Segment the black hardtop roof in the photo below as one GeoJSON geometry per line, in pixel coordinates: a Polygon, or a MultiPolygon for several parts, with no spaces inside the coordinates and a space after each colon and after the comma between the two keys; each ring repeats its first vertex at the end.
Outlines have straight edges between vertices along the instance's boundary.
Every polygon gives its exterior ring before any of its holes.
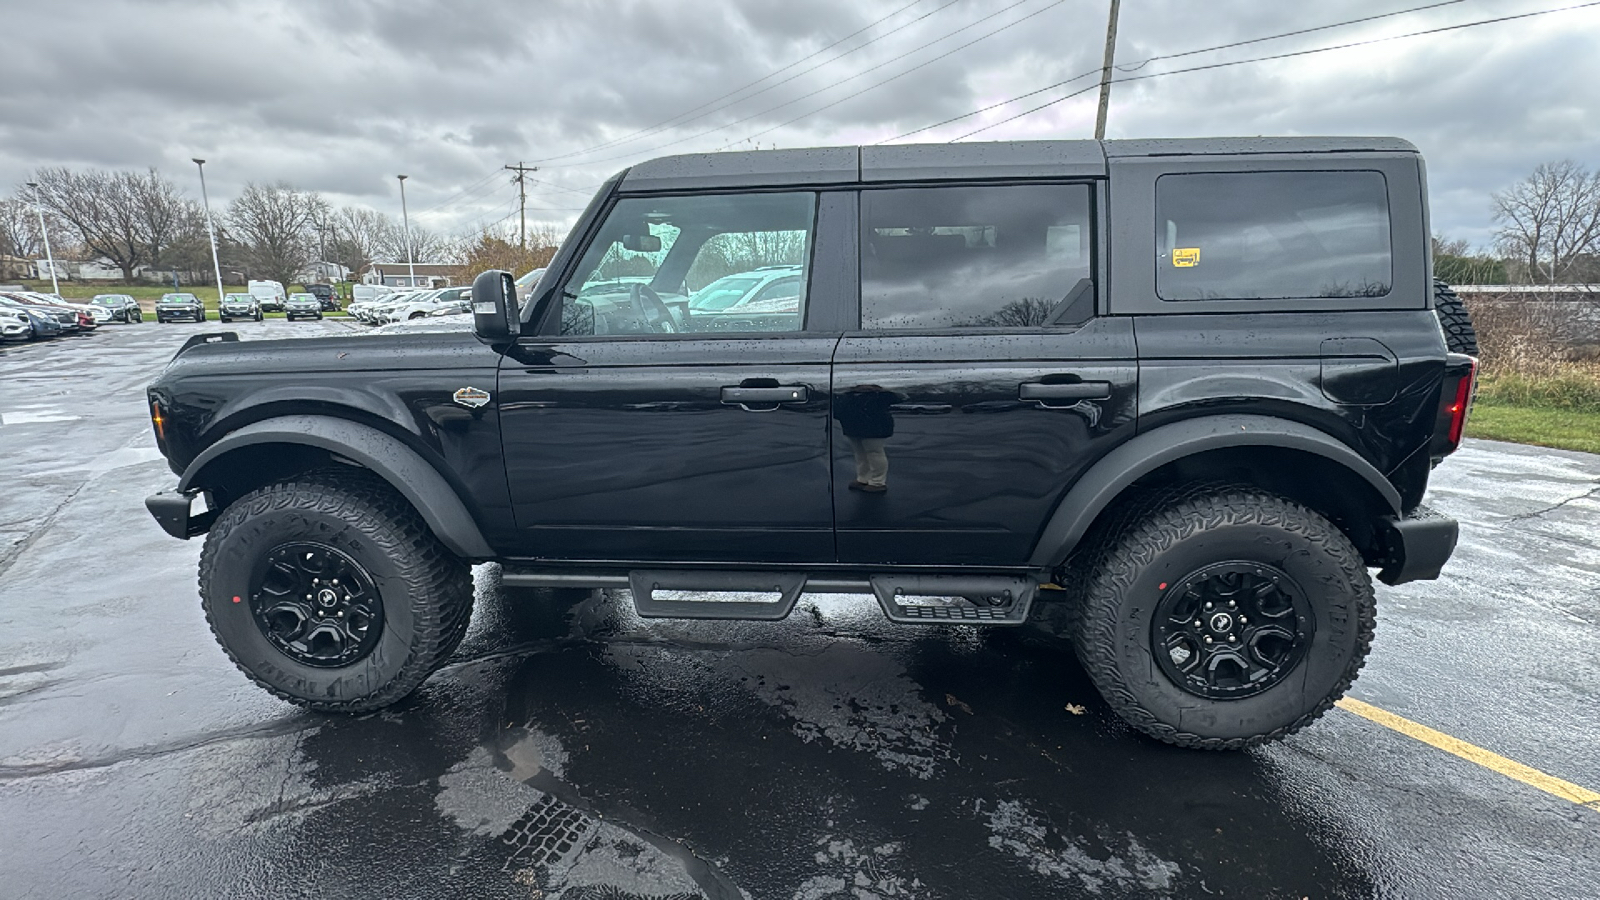
{"type": "Polygon", "coordinates": [[[639,163],[622,173],[622,191],[671,191],[758,186],[789,187],[903,181],[1010,178],[1093,177],[1106,175],[1108,159],[1184,155],[1242,155],[1311,153],[1382,153],[1416,155],[1418,149],[1406,140],[1388,137],[1240,137],[1163,139],[1026,141],[864,146],[722,152],[666,156],[639,163]]]}

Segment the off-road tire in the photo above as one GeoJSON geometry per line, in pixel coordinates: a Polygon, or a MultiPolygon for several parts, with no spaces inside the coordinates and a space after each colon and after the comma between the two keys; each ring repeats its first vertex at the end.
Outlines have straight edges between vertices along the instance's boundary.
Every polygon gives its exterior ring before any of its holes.
{"type": "Polygon", "coordinates": [[[1068,563],[1072,591],[1065,623],[1079,660],[1110,707],[1134,728],[1161,741],[1184,747],[1213,750],[1243,749],[1283,738],[1319,718],[1352,684],[1365,660],[1375,630],[1375,593],[1360,553],[1337,527],[1310,508],[1252,487],[1207,485],[1143,497],[1093,537],[1088,548],[1068,563]],[[1211,699],[1189,692],[1173,682],[1153,660],[1152,619],[1163,584],[1175,584],[1207,564],[1228,560],[1271,563],[1295,579],[1305,593],[1315,617],[1315,630],[1303,657],[1289,675],[1257,695],[1236,699],[1211,699]]]}
{"type": "Polygon", "coordinates": [[[359,713],[389,706],[410,694],[456,650],[470,622],[473,598],[470,568],[440,543],[413,507],[380,478],[357,468],[337,466],[311,472],[252,491],[226,508],[208,533],[199,566],[200,595],[207,622],[229,658],[254,682],[284,700],[319,712],[359,713]],[[367,655],[342,668],[315,667],[296,661],[270,643],[256,622],[248,601],[254,576],[273,547],[291,541],[312,541],[334,548],[369,571],[383,604],[382,632],[377,646],[367,655]]]}
{"type": "Polygon", "coordinates": [[[1450,352],[1465,354],[1476,357],[1480,355],[1474,326],[1463,301],[1450,286],[1439,280],[1434,281],[1434,309],[1444,332],[1447,348],[1450,352]]]}

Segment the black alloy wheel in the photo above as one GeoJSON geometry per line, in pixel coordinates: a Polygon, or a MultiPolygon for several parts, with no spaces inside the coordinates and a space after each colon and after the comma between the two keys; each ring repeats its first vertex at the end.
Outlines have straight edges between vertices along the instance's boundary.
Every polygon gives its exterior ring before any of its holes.
{"type": "Polygon", "coordinates": [[[417,512],[395,489],[367,470],[335,465],[264,486],[228,504],[210,528],[201,555],[199,575],[201,601],[209,625],[228,656],[250,679],[284,700],[318,711],[356,713],[383,708],[410,694],[456,650],[472,617],[473,593],[471,570],[440,543],[417,512]]]}
{"type": "Polygon", "coordinates": [[[1298,666],[1315,630],[1315,620],[1304,592],[1289,574],[1272,565],[1243,561],[1229,561],[1206,566],[1169,587],[1161,597],[1152,620],[1151,652],[1164,673],[1179,687],[1200,697],[1216,699],[1241,698],[1256,695],[1277,684],[1298,666]]]}
{"type": "Polygon", "coordinates": [[[1156,489],[1127,499],[1067,563],[1062,615],[1079,660],[1109,706],[1134,729],[1162,741],[1196,749],[1241,749],[1281,738],[1308,725],[1332,706],[1356,678],[1368,653],[1376,619],[1373,587],[1361,553],[1332,521],[1312,508],[1248,485],[1196,484],[1156,489]]]}
{"type": "Polygon", "coordinates": [[[265,568],[254,579],[250,596],[251,611],[265,638],[288,658],[305,665],[325,668],[346,666],[361,660],[376,646],[383,627],[383,603],[372,576],[360,564],[333,547],[310,541],[285,543],[269,551],[265,568]]]}

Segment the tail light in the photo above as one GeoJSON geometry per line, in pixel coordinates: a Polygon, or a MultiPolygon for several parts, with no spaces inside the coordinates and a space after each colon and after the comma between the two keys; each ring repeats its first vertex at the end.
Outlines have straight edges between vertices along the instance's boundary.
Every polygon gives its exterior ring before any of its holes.
{"type": "Polygon", "coordinates": [[[1451,353],[1448,357],[1441,387],[1439,408],[1430,455],[1437,460],[1452,453],[1460,446],[1475,391],[1478,362],[1474,357],[1451,353]]]}

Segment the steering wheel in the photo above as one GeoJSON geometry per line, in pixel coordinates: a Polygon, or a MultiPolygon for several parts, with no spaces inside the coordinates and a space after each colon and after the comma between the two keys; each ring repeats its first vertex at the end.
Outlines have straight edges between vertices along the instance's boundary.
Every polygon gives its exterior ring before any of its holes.
{"type": "Polygon", "coordinates": [[[676,324],[670,310],[657,293],[647,285],[640,283],[633,283],[628,286],[629,303],[635,311],[639,321],[647,331],[659,333],[677,333],[676,324]]]}

